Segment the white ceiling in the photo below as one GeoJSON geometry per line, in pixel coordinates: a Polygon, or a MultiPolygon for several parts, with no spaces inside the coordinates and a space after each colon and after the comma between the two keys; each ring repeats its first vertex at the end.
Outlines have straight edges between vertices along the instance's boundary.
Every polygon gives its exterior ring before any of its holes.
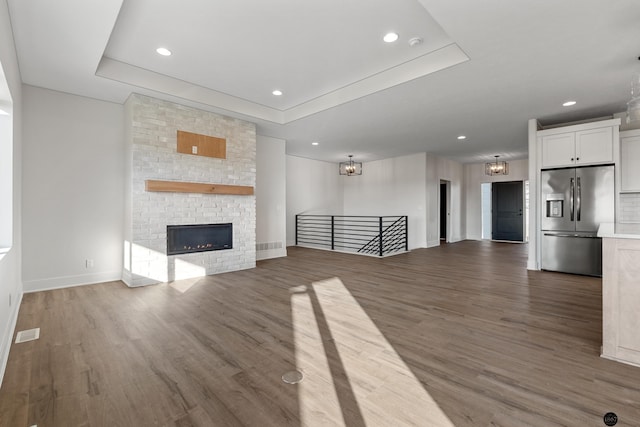
{"type": "Polygon", "coordinates": [[[286,139],[288,154],[339,162],[348,154],[365,161],[425,151],[464,162],[480,162],[493,159],[494,153],[511,160],[527,157],[527,119],[538,118],[546,124],[600,117],[624,110],[628,101],[631,75],[640,68],[640,2],[634,0],[497,1],[493,0],[269,0],[57,0],[8,0],[22,78],[28,84],[120,103],[133,91],[256,122],[259,134],[286,139]],[[394,44],[383,43],[382,36],[390,30],[399,33],[400,39],[394,44]],[[173,51],[172,57],[161,57],[154,52],[161,45],[173,51]],[[412,48],[408,39],[420,36],[425,42],[412,48]],[[562,102],[571,99],[578,101],[575,107],[561,107],[562,102]],[[285,94],[276,98],[270,91],[280,88],[285,94]],[[463,143],[455,138],[462,133],[468,137],[463,143]]]}

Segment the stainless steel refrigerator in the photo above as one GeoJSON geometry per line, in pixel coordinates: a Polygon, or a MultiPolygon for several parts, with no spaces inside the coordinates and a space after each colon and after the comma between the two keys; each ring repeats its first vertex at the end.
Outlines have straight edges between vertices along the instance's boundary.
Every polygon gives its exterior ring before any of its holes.
{"type": "Polygon", "coordinates": [[[602,241],[596,235],[600,223],[614,221],[614,165],[547,170],[541,172],[542,216],[541,226],[542,234],[541,257],[541,269],[546,270],[596,276],[602,276],[602,241]]]}

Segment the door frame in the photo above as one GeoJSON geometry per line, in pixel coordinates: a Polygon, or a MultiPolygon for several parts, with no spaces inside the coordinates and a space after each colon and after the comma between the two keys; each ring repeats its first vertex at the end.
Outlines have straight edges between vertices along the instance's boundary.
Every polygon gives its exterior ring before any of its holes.
{"type": "MultiPolygon", "coordinates": [[[[438,184],[440,184],[445,184],[446,194],[446,215],[445,222],[446,230],[444,243],[451,243],[451,180],[440,179],[438,184]]],[[[440,229],[442,221],[441,214],[441,186],[439,185],[438,186],[438,245],[440,242],[440,229]]]]}

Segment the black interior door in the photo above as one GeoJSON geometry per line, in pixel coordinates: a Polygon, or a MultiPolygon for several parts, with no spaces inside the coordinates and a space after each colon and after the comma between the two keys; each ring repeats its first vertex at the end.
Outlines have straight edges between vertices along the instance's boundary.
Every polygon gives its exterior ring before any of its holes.
{"type": "Polygon", "coordinates": [[[523,185],[522,181],[516,181],[512,182],[501,182],[492,184],[492,240],[523,241],[523,185]]]}

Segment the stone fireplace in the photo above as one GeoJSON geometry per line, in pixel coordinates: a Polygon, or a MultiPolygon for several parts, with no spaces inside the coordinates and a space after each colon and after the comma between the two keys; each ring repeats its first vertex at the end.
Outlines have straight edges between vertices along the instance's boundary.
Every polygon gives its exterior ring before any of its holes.
{"type": "Polygon", "coordinates": [[[148,180],[152,180],[246,186],[254,187],[256,172],[256,133],[255,124],[182,105],[133,93],[125,104],[125,138],[128,156],[126,170],[125,237],[123,281],[129,286],[140,286],[255,267],[256,255],[255,229],[256,225],[255,195],[209,194],[147,191],[144,184],[148,180]],[[232,245],[224,250],[208,250],[168,255],[167,226],[205,226],[211,224],[230,224],[232,245]],[[177,153],[177,130],[226,139],[226,158],[216,158],[177,153]]]}

